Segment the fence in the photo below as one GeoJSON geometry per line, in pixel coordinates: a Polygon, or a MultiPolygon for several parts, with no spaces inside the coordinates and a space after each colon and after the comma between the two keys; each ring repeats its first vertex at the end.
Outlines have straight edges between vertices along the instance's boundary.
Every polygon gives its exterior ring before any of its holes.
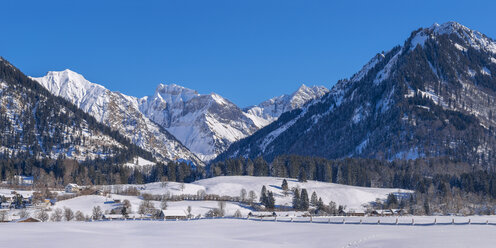
{"type": "MultiPolygon", "coordinates": [[[[210,220],[225,219],[230,219],[250,221],[267,222],[299,223],[327,224],[338,225],[376,225],[399,226],[424,226],[447,225],[491,225],[496,226],[496,222],[490,222],[489,220],[476,222],[469,219],[467,221],[457,222],[454,217],[449,221],[439,222],[436,217],[432,222],[425,222],[425,220],[421,222],[416,222],[414,217],[410,221],[401,220],[398,218],[392,220],[390,219],[379,219],[372,221],[365,219],[351,220],[344,218],[340,219],[329,217],[331,218],[313,217],[248,217],[244,218],[230,217],[204,217],[200,218],[176,219],[163,219],[139,218],[96,220],[96,222],[121,221],[150,221],[165,222],[188,221],[210,220]]],[[[93,219],[88,222],[95,222],[93,219]]]]}

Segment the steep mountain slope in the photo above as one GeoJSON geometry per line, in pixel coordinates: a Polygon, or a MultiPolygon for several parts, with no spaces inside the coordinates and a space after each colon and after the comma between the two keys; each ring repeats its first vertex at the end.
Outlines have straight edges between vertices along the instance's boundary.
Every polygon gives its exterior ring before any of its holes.
{"type": "Polygon", "coordinates": [[[266,121],[266,124],[269,124],[277,119],[282,113],[290,111],[301,107],[308,102],[314,99],[319,98],[326,94],[329,90],[323,86],[319,86],[307,87],[306,85],[302,85],[298,90],[293,93],[289,95],[282,95],[278,97],[273,98],[263,102],[255,106],[249,107],[244,110],[247,113],[262,119],[266,121]]]}
{"type": "Polygon", "coordinates": [[[326,90],[323,86],[310,88],[303,86],[292,95],[275,98],[244,111],[228,100],[214,93],[202,95],[193,90],[173,84],[169,85],[160,84],[153,96],[145,97],[140,100],[140,110],[148,117],[165,128],[204,161],[209,161],[228,148],[232,143],[253,133],[273,121],[283,112],[301,106],[310,99],[323,95],[326,90]]]}
{"type": "Polygon", "coordinates": [[[338,158],[353,156],[385,159],[445,156],[475,164],[489,166],[496,161],[495,117],[493,113],[496,109],[496,43],[481,33],[469,29],[455,22],[449,22],[444,24],[421,29],[414,31],[402,46],[398,46],[387,52],[376,55],[362,70],[349,79],[338,82],[327,95],[299,109],[284,114],[276,121],[252,135],[234,144],[224,153],[218,156],[218,160],[239,156],[256,157],[261,155],[270,160],[276,155],[285,153],[338,158]]]}
{"type": "Polygon", "coordinates": [[[118,92],[113,92],[100,85],[92,83],[87,80],[81,75],[69,70],[57,72],[49,72],[46,76],[32,79],[37,81],[53,94],[68,100],[87,113],[91,115],[100,123],[107,125],[132,141],[132,142],[145,150],[150,152],[160,160],[164,162],[168,161],[183,160],[191,161],[197,165],[204,165],[198,158],[178,141],[167,131],[149,119],[140,112],[137,98],[125,95],[118,92]]]}
{"type": "MultiPolygon", "coordinates": [[[[125,161],[137,155],[151,158],[150,154],[143,151],[130,143],[127,139],[105,126],[100,124],[93,118],[62,98],[55,97],[36,82],[30,79],[4,59],[0,58],[0,157],[7,160],[14,159],[36,159],[48,159],[67,158],[82,161],[87,161],[97,159],[110,159],[109,163],[113,164],[111,160],[125,161]]],[[[26,167],[31,168],[38,165],[34,164],[27,164],[26,167]]]]}
{"type": "Polygon", "coordinates": [[[207,161],[213,158],[228,147],[231,143],[244,137],[252,133],[258,129],[257,123],[251,119],[239,108],[234,104],[216,94],[200,95],[195,91],[176,85],[166,85],[160,84],[153,97],[145,97],[140,100],[140,109],[145,115],[169,131],[202,160],[207,161]]]}

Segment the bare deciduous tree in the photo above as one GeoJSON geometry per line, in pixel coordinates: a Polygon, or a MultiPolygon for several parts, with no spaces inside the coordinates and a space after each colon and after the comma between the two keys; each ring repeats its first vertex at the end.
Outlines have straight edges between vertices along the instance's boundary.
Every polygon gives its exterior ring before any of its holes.
{"type": "Polygon", "coordinates": [[[45,209],[41,209],[37,214],[36,216],[40,221],[44,222],[48,221],[49,217],[49,216],[45,209]]]}
{"type": "Polygon", "coordinates": [[[242,202],[245,202],[246,201],[247,193],[246,189],[243,188],[240,193],[240,197],[242,202]]]}
{"type": "Polygon", "coordinates": [[[103,213],[100,207],[101,206],[96,206],[93,208],[92,215],[92,219],[95,220],[100,220],[102,217],[103,213]]]}
{"type": "Polygon", "coordinates": [[[188,206],[187,209],[188,214],[188,218],[191,218],[192,214],[191,213],[192,209],[191,206],[188,206]]]}
{"type": "Polygon", "coordinates": [[[61,209],[57,208],[58,209],[55,209],[51,216],[51,221],[58,222],[60,222],[61,221],[63,217],[63,213],[61,209]]]}
{"type": "Polygon", "coordinates": [[[83,213],[80,211],[76,211],[75,215],[75,219],[78,221],[85,221],[85,217],[83,213]]]}
{"type": "Polygon", "coordinates": [[[66,208],[65,206],[64,211],[64,216],[66,221],[70,221],[74,219],[74,213],[70,208],[66,208]]]}

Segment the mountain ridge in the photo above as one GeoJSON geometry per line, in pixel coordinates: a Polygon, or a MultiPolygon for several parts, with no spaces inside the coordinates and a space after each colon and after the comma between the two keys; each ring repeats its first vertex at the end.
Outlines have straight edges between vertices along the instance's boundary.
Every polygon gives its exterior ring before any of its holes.
{"type": "Polygon", "coordinates": [[[133,143],[150,152],[162,162],[173,161],[180,159],[193,162],[197,165],[203,165],[203,162],[199,159],[178,141],[175,137],[146,117],[139,110],[138,99],[118,92],[113,92],[100,85],[88,81],[82,75],[67,69],[59,72],[50,71],[45,76],[37,78],[33,78],[51,92],[56,95],[70,101],[80,108],[94,117],[101,123],[108,125],[114,130],[118,131],[130,139],[133,143]]]}
{"type": "Polygon", "coordinates": [[[494,109],[496,79],[490,72],[496,70],[495,49],[496,43],[479,32],[471,30],[455,22],[449,22],[444,24],[419,29],[413,32],[403,45],[376,55],[358,72],[349,79],[339,81],[328,94],[301,109],[283,114],[278,120],[245,139],[235,143],[215,160],[221,160],[239,156],[253,158],[261,155],[270,160],[276,156],[284,153],[331,158],[358,157],[367,157],[383,159],[403,159],[425,157],[446,156],[488,166],[495,160],[493,151],[496,145],[492,128],[496,122],[492,113],[494,109]]]}

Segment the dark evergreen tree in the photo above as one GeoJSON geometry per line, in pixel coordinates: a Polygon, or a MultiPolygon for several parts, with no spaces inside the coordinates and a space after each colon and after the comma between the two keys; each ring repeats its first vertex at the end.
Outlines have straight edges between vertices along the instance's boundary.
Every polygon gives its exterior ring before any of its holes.
{"type": "Polygon", "coordinates": [[[269,210],[273,210],[275,207],[275,200],[272,192],[270,191],[268,191],[265,204],[264,204],[267,209],[269,210]]]}
{"type": "Polygon", "coordinates": [[[394,195],[396,194],[391,193],[390,194],[389,193],[386,201],[388,209],[389,208],[396,208],[398,205],[398,201],[396,196],[394,195]]]}
{"type": "Polygon", "coordinates": [[[265,205],[267,201],[267,191],[265,186],[264,184],[261,190],[260,199],[260,203],[263,205],[265,205]]]}
{"type": "Polygon", "coordinates": [[[295,188],[293,192],[293,198],[292,203],[293,209],[298,210],[300,209],[300,193],[298,188],[295,188]]]}
{"type": "Polygon", "coordinates": [[[306,189],[302,189],[301,191],[300,200],[300,210],[307,211],[309,207],[309,199],[308,194],[306,189]]]}

